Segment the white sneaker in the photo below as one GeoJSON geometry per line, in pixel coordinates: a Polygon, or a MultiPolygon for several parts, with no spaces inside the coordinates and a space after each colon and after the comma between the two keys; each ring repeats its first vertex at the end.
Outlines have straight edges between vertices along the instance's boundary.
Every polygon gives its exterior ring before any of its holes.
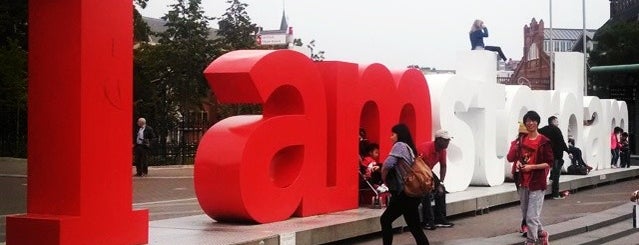
{"type": "Polygon", "coordinates": [[[386,186],[384,185],[386,184],[384,184],[380,185],[376,190],[380,193],[383,193],[389,191],[388,187],[386,186]]]}

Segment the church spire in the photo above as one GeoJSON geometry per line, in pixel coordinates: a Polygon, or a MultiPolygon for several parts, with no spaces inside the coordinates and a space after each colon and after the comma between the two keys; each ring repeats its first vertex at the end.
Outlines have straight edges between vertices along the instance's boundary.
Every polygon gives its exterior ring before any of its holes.
{"type": "Polygon", "coordinates": [[[287,19],[286,12],[285,14],[285,9],[283,9],[283,12],[280,26],[280,30],[288,30],[289,25],[287,19]]]}

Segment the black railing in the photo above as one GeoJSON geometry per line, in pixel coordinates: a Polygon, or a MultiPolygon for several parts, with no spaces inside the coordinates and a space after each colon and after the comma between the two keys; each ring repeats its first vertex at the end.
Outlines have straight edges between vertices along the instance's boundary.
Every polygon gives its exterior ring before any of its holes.
{"type": "Polygon", "coordinates": [[[208,128],[208,122],[206,116],[200,113],[194,113],[185,117],[184,117],[177,127],[167,132],[166,136],[160,136],[152,149],[152,156],[149,162],[150,165],[163,165],[186,164],[193,164],[196,151],[202,136],[208,128]]]}
{"type": "Polygon", "coordinates": [[[530,78],[520,77],[516,79],[512,79],[511,77],[497,77],[497,83],[509,85],[525,85],[530,87],[531,89],[536,90],[546,90],[550,89],[549,84],[549,79],[539,78],[530,78]]]}
{"type": "Polygon", "coordinates": [[[20,109],[9,108],[5,106],[0,106],[0,114],[4,116],[0,120],[0,156],[9,157],[26,158],[27,154],[27,121],[26,110],[20,109]]]}

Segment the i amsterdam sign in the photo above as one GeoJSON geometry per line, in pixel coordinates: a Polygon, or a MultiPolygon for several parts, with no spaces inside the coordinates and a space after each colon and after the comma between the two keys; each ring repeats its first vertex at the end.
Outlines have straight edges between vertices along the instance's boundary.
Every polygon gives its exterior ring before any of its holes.
{"type": "MultiPolygon", "coordinates": [[[[609,168],[608,140],[611,128],[617,126],[627,129],[628,115],[626,102],[583,96],[583,82],[580,56],[572,54],[558,54],[556,61],[556,91],[532,91],[524,86],[508,86],[495,84],[495,55],[486,51],[469,51],[461,55],[457,75],[426,78],[416,69],[391,71],[381,64],[362,65],[345,62],[314,62],[302,54],[287,50],[270,51],[253,50],[231,52],[212,62],[204,73],[221,103],[262,103],[264,114],[229,117],[209,129],[199,146],[195,166],[195,190],[202,209],[214,219],[264,223],[285,220],[292,216],[306,216],[357,208],[357,139],[359,126],[366,128],[370,139],[379,142],[383,155],[390,150],[390,127],[399,122],[407,124],[418,142],[430,140],[433,130],[446,127],[455,137],[450,146],[447,186],[450,191],[461,191],[470,185],[494,186],[502,184],[509,165],[504,158],[508,143],[516,134],[516,123],[527,110],[536,110],[544,117],[559,115],[562,131],[569,132],[586,153],[587,162],[599,162],[598,169],[609,168]],[[594,114],[597,118],[593,124],[583,125],[583,118],[590,119],[594,114]]],[[[132,210],[130,129],[132,118],[132,6],[130,0],[101,1],[97,0],[57,1],[31,0],[29,4],[29,160],[26,214],[7,217],[7,244],[143,244],[148,242],[148,210],[132,210]]]]}

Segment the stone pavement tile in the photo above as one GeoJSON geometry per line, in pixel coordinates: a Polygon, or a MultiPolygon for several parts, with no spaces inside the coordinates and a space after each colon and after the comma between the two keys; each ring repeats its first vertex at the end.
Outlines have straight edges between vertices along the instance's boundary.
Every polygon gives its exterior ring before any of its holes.
{"type": "Polygon", "coordinates": [[[27,163],[26,159],[14,158],[4,157],[0,157],[0,176],[21,177],[26,177],[27,169],[27,163]]]}

